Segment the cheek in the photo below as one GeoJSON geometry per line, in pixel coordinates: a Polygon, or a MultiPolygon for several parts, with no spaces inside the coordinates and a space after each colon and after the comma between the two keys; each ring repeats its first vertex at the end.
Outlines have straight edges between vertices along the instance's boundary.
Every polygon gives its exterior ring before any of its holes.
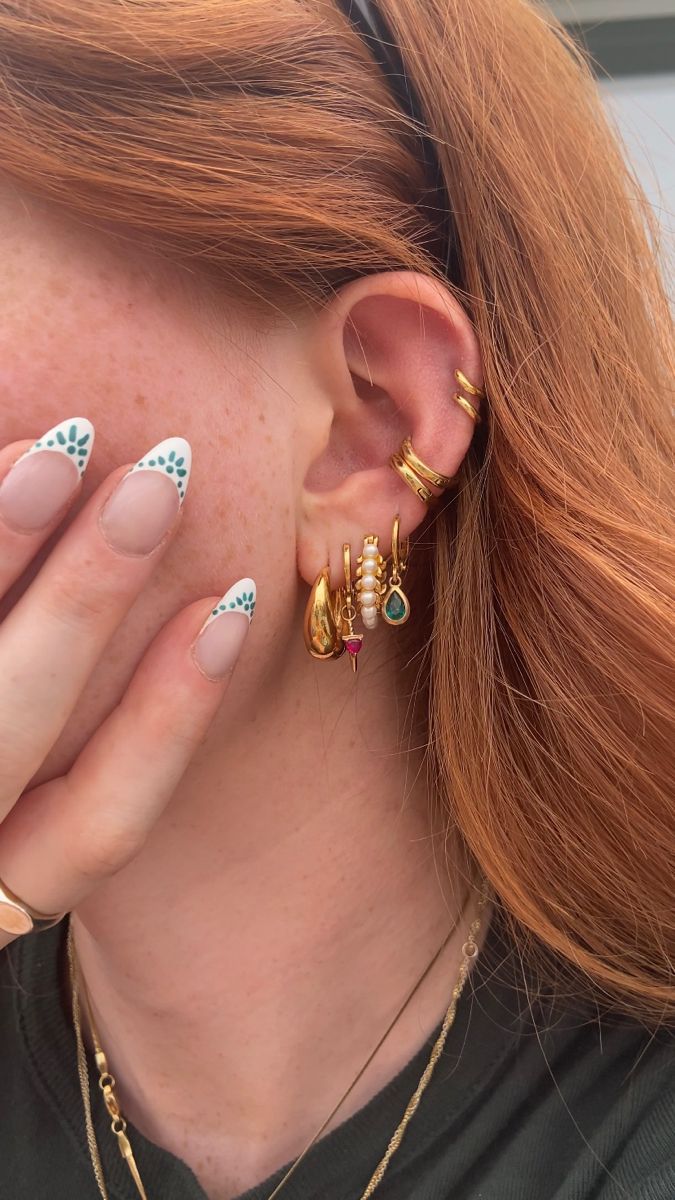
{"type": "Polygon", "coordinates": [[[84,499],[115,466],[141,458],[158,441],[177,434],[188,438],[193,447],[193,469],[178,557],[174,552],[169,560],[179,583],[210,587],[231,561],[249,557],[274,525],[287,436],[278,396],[265,387],[265,344],[252,353],[245,328],[235,327],[223,303],[217,311],[195,283],[142,254],[126,259],[112,243],[62,224],[31,201],[29,218],[0,192],[0,394],[0,444],[36,436],[67,416],[82,415],[93,421],[97,432],[94,453],[85,481],[84,499]]]}
{"type": "Polygon", "coordinates": [[[204,348],[198,348],[194,329],[186,321],[186,308],[178,294],[168,295],[148,268],[113,264],[108,247],[74,244],[72,239],[48,237],[48,229],[39,226],[32,240],[11,238],[0,241],[3,286],[0,295],[0,383],[3,395],[0,430],[3,442],[39,434],[53,422],[81,412],[96,424],[97,447],[89,478],[97,483],[116,464],[140,457],[150,444],[189,419],[198,431],[201,419],[207,429],[213,413],[202,412],[202,399],[195,403],[194,388],[198,380],[204,393],[211,394],[204,348]]]}
{"type": "MultiPolygon", "coordinates": [[[[257,580],[259,600],[255,625],[260,646],[274,644],[273,625],[280,610],[293,609],[296,585],[293,500],[288,429],[278,391],[264,386],[265,364],[238,347],[242,332],[225,342],[212,317],[201,320],[199,304],[179,287],[160,286],[151,266],[118,265],[108,248],[50,237],[28,239],[24,235],[0,239],[4,280],[0,295],[0,438],[3,443],[37,435],[66,416],[85,415],[96,424],[96,448],[86,479],[83,501],[114,467],[141,457],[153,444],[170,435],[187,436],[194,450],[193,472],[178,536],[101,660],[67,730],[45,766],[41,779],[62,771],[107,712],[117,703],[140,656],[163,622],[187,602],[224,593],[234,580],[249,574],[257,580]]],[[[14,602],[30,580],[31,571],[5,602],[14,602]]]]}

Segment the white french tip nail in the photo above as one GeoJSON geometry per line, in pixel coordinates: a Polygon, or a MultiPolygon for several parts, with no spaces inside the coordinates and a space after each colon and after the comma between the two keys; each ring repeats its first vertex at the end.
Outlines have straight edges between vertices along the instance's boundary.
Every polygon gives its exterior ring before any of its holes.
{"type": "Polygon", "coordinates": [[[78,471],[80,478],[84,474],[90,459],[95,436],[94,425],[85,417],[73,417],[59,423],[39,438],[21,457],[23,459],[33,454],[48,450],[61,453],[72,461],[78,471]]]}
{"type": "Polygon", "coordinates": [[[227,612],[237,612],[245,614],[250,622],[254,615],[256,603],[256,584],[252,578],[247,577],[240,580],[231,587],[213,609],[205,623],[204,628],[218,617],[227,612]]]}
{"type": "Polygon", "coordinates": [[[213,680],[222,680],[231,673],[237,662],[248,633],[255,606],[256,596],[256,586],[252,579],[245,577],[232,586],[215,606],[200,631],[193,648],[193,655],[197,666],[206,677],[213,680]],[[240,614],[247,616],[247,621],[227,619],[240,614]]]}
{"type": "Polygon", "coordinates": [[[150,470],[162,473],[172,480],[176,486],[181,504],[185,497],[189,481],[192,461],[192,453],[190,443],[182,437],[170,437],[159,443],[146,453],[143,458],[136,463],[129,473],[150,470]]]}

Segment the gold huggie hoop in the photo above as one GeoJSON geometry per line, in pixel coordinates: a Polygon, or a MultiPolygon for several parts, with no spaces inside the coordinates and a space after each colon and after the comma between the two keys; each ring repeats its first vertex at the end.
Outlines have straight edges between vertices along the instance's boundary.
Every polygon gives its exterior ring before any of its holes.
{"type": "Polygon", "coordinates": [[[394,519],[392,530],[392,570],[394,574],[400,578],[406,573],[410,549],[410,542],[409,538],[405,538],[402,544],[400,538],[400,518],[397,514],[394,519]]]}
{"type": "Polygon", "coordinates": [[[454,477],[444,475],[436,471],[423,462],[416,453],[413,447],[411,437],[404,439],[400,452],[401,456],[412,470],[425,482],[436,487],[444,489],[449,487],[455,482],[454,477]]]}
{"type": "Polygon", "coordinates": [[[418,477],[405,460],[400,453],[395,453],[390,459],[390,465],[401,477],[414,493],[424,504],[431,505],[437,498],[427,485],[418,477]]]}

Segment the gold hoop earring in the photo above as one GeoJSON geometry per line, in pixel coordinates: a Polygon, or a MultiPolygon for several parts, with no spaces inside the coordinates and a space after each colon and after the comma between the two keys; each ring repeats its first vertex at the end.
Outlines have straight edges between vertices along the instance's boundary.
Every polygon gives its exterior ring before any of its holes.
{"type": "MultiPolygon", "coordinates": [[[[344,651],[339,624],[339,612],[336,606],[336,597],[330,590],[330,567],[326,566],[319,574],[311,590],[305,613],[304,632],[305,644],[310,654],[315,658],[325,660],[339,657],[344,651]]],[[[339,603],[339,591],[337,597],[339,603]]]]}
{"type": "Polygon", "coordinates": [[[382,615],[387,624],[400,626],[406,623],[410,616],[411,608],[409,599],[402,587],[402,580],[408,567],[409,549],[409,539],[406,539],[402,549],[400,543],[400,519],[398,515],[394,518],[392,533],[392,561],[388,584],[388,588],[382,604],[382,615]]]}

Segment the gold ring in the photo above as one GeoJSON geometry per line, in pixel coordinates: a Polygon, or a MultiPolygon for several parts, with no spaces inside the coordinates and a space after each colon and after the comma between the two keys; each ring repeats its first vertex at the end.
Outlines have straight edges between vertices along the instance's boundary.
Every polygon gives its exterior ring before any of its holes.
{"type": "Polygon", "coordinates": [[[452,397],[452,398],[476,424],[480,423],[482,419],[478,411],[470,401],[459,393],[455,392],[452,397]]]}
{"type": "Polygon", "coordinates": [[[414,472],[405,460],[400,453],[395,453],[390,459],[390,464],[398,473],[419,499],[424,503],[429,505],[436,499],[435,495],[419,477],[414,472]]]}
{"type": "Polygon", "coordinates": [[[52,927],[62,920],[64,913],[49,915],[43,914],[33,909],[23,901],[15,894],[0,880],[0,931],[14,936],[18,936],[47,929],[52,927]]]}
{"type": "Polygon", "coordinates": [[[466,376],[460,369],[456,369],[454,375],[461,387],[472,395],[479,398],[485,398],[486,394],[484,390],[470,382],[466,376]]]}
{"type": "Polygon", "coordinates": [[[441,474],[425,464],[414,451],[410,436],[404,440],[400,452],[401,456],[412,470],[427,483],[442,489],[448,488],[455,482],[454,478],[441,474]]]}

